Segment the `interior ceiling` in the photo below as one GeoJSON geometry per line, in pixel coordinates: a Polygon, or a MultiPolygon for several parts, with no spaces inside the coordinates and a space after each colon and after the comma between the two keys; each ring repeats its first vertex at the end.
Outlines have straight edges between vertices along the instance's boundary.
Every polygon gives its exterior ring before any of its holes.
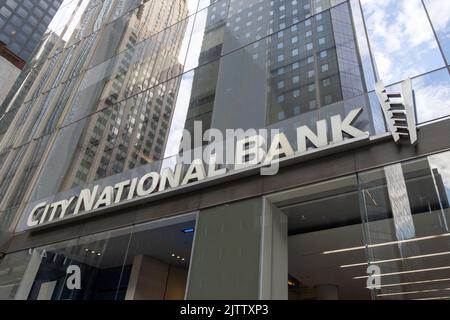
{"type": "Polygon", "coordinates": [[[126,234],[101,240],[80,243],[75,246],[58,250],[58,252],[77,262],[81,262],[88,265],[103,269],[118,267],[122,266],[125,260],[125,265],[131,265],[135,257],[141,255],[149,256],[174,266],[188,268],[193,238],[193,233],[184,233],[183,230],[195,227],[195,220],[183,223],[165,227],[139,231],[132,234],[126,234]],[[127,251],[126,259],[124,256],[127,251]]]}
{"type": "MultiPolygon", "coordinates": [[[[289,273],[307,287],[312,288],[319,285],[331,284],[339,287],[339,299],[370,299],[370,293],[366,286],[367,279],[353,279],[357,277],[366,276],[367,265],[344,268],[340,266],[367,262],[365,250],[361,249],[352,251],[323,254],[323,252],[363,246],[363,232],[361,223],[353,225],[289,236],[289,273]]],[[[443,253],[442,255],[388,262],[379,264],[382,274],[435,268],[450,267],[450,257],[449,253],[450,237],[440,237],[421,241],[417,241],[401,245],[393,244],[369,249],[372,259],[377,261],[413,257],[438,253],[443,253]]],[[[379,299],[417,299],[450,296],[450,291],[445,289],[450,288],[450,281],[428,282],[423,281],[450,279],[450,269],[443,269],[400,274],[381,277],[382,285],[403,283],[422,282],[414,284],[400,286],[384,287],[377,293],[379,299]],[[401,292],[412,293],[401,295],[396,294],[401,292]]],[[[417,238],[433,235],[443,235],[442,227],[438,222],[437,215],[441,215],[441,211],[414,215],[414,222],[417,238]]],[[[369,223],[368,227],[370,231],[371,243],[383,243],[395,241],[395,226],[392,218],[369,223]]]]}
{"type": "Polygon", "coordinates": [[[367,276],[367,255],[380,266],[382,274],[392,274],[381,277],[382,289],[376,292],[379,299],[423,299],[450,296],[450,253],[449,249],[450,237],[446,236],[400,244],[394,242],[398,240],[396,235],[403,227],[413,231],[416,238],[447,234],[450,223],[449,209],[442,209],[441,204],[446,208],[448,204],[447,196],[440,190],[445,190],[437,172],[433,172],[437,185],[430,174],[428,162],[421,162],[404,168],[408,197],[413,223],[406,219],[394,222],[389,195],[383,171],[375,171],[362,176],[360,182],[364,187],[363,200],[364,208],[361,212],[357,183],[354,176],[346,177],[288,191],[273,197],[272,201],[288,216],[289,242],[289,274],[298,280],[309,298],[314,298],[314,287],[321,285],[336,285],[339,289],[340,299],[371,299],[370,291],[366,287],[367,278],[356,279],[354,278],[367,276]],[[364,245],[366,241],[370,244],[393,242],[393,244],[375,247],[365,250],[364,245]],[[325,254],[324,252],[359,247],[361,249],[325,254]],[[362,225],[362,213],[366,214],[367,224],[362,225]],[[360,266],[342,267],[358,263],[360,266]],[[367,239],[362,236],[365,232],[367,239]],[[392,260],[379,263],[384,260],[392,260]]]}
{"type": "MultiPolygon", "coordinates": [[[[286,213],[289,219],[289,235],[316,231],[361,223],[361,211],[358,191],[353,184],[353,178],[342,179],[335,189],[330,188],[335,184],[329,182],[321,186],[303,188],[289,200],[285,200],[275,204],[286,213]]],[[[408,191],[411,213],[415,214],[435,210],[441,207],[439,200],[448,202],[448,199],[443,199],[444,195],[437,196],[434,183],[430,176],[422,176],[410,178],[406,183],[408,191]]],[[[364,201],[369,221],[373,221],[392,218],[392,212],[390,200],[386,185],[377,185],[364,189],[364,201]]]]}
{"type": "Polygon", "coordinates": [[[299,234],[335,228],[342,226],[357,224],[361,224],[361,219],[359,207],[358,193],[355,191],[344,194],[331,196],[326,198],[304,202],[296,205],[283,208],[282,210],[288,217],[289,235],[299,234]]]}
{"type": "Polygon", "coordinates": [[[391,202],[383,171],[375,171],[361,176],[360,180],[364,193],[360,194],[354,176],[346,177],[288,191],[275,196],[271,200],[288,216],[289,242],[289,273],[304,286],[310,289],[316,286],[332,284],[339,287],[340,299],[371,299],[370,292],[366,288],[367,278],[357,279],[353,278],[367,276],[367,264],[343,268],[342,266],[367,262],[366,254],[370,255],[371,261],[396,260],[379,263],[382,274],[394,273],[390,275],[381,277],[382,285],[409,283],[404,285],[386,286],[376,293],[380,299],[407,299],[430,298],[450,296],[450,236],[432,238],[422,241],[414,241],[400,245],[396,243],[384,246],[378,246],[367,250],[362,249],[328,254],[323,253],[332,250],[364,246],[365,243],[376,244],[397,241],[397,235],[406,229],[415,233],[415,238],[449,234],[450,221],[449,214],[448,203],[447,195],[437,172],[433,172],[434,181],[428,164],[423,162],[403,168],[407,186],[409,207],[399,214],[411,213],[413,223],[408,219],[400,219],[394,224],[391,202]],[[362,214],[366,214],[367,224],[362,225],[362,214]],[[362,236],[365,232],[367,240],[362,236]]]}

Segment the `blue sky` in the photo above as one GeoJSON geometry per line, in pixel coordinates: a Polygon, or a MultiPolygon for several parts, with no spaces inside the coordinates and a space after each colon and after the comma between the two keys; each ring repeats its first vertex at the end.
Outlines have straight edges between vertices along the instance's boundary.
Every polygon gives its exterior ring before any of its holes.
{"type": "MultiPolygon", "coordinates": [[[[420,0],[361,0],[369,36],[370,43],[381,78],[387,85],[396,82],[445,66],[444,62],[433,34],[432,29],[420,0]]],[[[433,12],[447,12],[447,14],[439,14],[437,18],[437,24],[441,26],[447,23],[450,16],[450,1],[430,1],[433,12]]]]}
{"type": "MultiPolygon", "coordinates": [[[[409,77],[414,77],[444,67],[445,63],[440,51],[431,26],[427,18],[422,2],[418,0],[361,0],[371,47],[380,76],[386,85],[404,80],[409,77]]],[[[429,121],[450,114],[450,77],[448,71],[444,69],[412,80],[414,89],[419,122],[429,121]]],[[[450,0],[425,0],[433,25],[440,37],[447,45],[450,41],[450,0]]]]}

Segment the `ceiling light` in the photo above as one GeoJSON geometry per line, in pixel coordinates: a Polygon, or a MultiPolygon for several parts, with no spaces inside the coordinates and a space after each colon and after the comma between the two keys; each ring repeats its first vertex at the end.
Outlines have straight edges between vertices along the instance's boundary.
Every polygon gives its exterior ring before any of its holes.
{"type": "Polygon", "coordinates": [[[445,300],[450,299],[450,296],[443,296],[441,297],[425,298],[420,299],[416,299],[414,300],[419,300],[423,301],[428,300],[445,300]]]}
{"type": "MultiPolygon", "coordinates": [[[[376,295],[379,297],[383,297],[401,295],[408,295],[422,293],[428,293],[440,291],[442,290],[440,289],[431,289],[427,290],[423,290],[404,292],[391,293],[381,294],[376,295]]],[[[450,288],[446,288],[448,289],[441,289],[443,290],[445,291],[449,291],[450,289],[450,288]]]]}
{"type": "MultiPolygon", "coordinates": [[[[405,271],[389,273],[381,274],[378,275],[376,274],[371,275],[371,277],[379,277],[395,275],[406,274],[421,272],[436,271],[441,270],[445,270],[450,269],[450,265],[445,267],[429,268],[425,269],[421,269],[405,271]]],[[[357,280],[358,279],[366,279],[370,277],[368,276],[362,276],[358,277],[354,277],[353,279],[357,280]]]]}
{"type": "Polygon", "coordinates": [[[86,247],[85,251],[88,252],[91,250],[87,248],[86,247]]]}
{"type": "Polygon", "coordinates": [[[97,256],[101,256],[101,253],[97,253],[97,256]]]}
{"type": "Polygon", "coordinates": [[[97,253],[95,251],[91,251],[92,255],[93,254],[97,253]]]}
{"type": "Polygon", "coordinates": [[[175,257],[177,255],[173,254],[172,253],[172,257],[175,257]]]}
{"type": "Polygon", "coordinates": [[[324,255],[338,253],[353,251],[360,250],[367,248],[374,248],[392,245],[399,244],[414,242],[429,240],[439,238],[446,237],[450,236],[450,232],[445,234],[437,235],[423,237],[404,240],[395,241],[368,245],[364,246],[360,246],[347,248],[329,251],[326,251],[322,253],[324,255]]]}
{"type": "Polygon", "coordinates": [[[361,250],[367,247],[365,246],[361,246],[357,247],[354,247],[342,249],[334,250],[330,251],[326,251],[322,253],[322,255],[326,255],[330,254],[346,252],[352,251],[361,250]]]}
{"type": "MultiPolygon", "coordinates": [[[[354,267],[365,266],[369,264],[366,262],[364,263],[360,263],[345,265],[341,265],[340,268],[347,268],[354,267]]],[[[371,262],[371,264],[376,264],[380,262],[378,262],[371,262]]]]}
{"type": "MultiPolygon", "coordinates": [[[[445,252],[436,253],[432,254],[420,255],[402,258],[389,259],[385,260],[371,261],[370,264],[379,264],[398,261],[409,260],[425,258],[437,256],[447,255],[450,254],[450,250],[445,252]]],[[[345,265],[340,266],[340,268],[345,268],[363,266],[368,265],[367,261],[366,263],[361,263],[345,265]]]]}
{"type": "MultiPolygon", "coordinates": [[[[382,285],[379,286],[379,288],[387,287],[391,287],[408,285],[423,284],[430,283],[441,282],[450,281],[450,278],[444,278],[442,279],[435,279],[431,280],[415,281],[411,282],[397,283],[382,285]]],[[[371,289],[373,288],[367,287],[367,289],[371,289]]]]}

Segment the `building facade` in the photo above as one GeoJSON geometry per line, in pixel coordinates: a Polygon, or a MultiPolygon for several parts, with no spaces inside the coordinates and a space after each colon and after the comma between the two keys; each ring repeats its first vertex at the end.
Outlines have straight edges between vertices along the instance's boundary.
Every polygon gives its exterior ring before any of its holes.
{"type": "MultiPolygon", "coordinates": [[[[26,70],[20,78],[21,70],[32,68],[33,56],[38,57],[39,53],[35,51],[38,47],[42,47],[43,38],[52,37],[47,33],[51,21],[62,4],[63,0],[50,1],[50,0],[35,1],[25,0],[23,1],[11,0],[0,1],[0,66],[2,73],[0,80],[0,112],[5,113],[7,107],[14,95],[13,92],[18,92],[20,87],[25,82],[31,82],[35,80],[29,77],[25,79],[26,70]]],[[[56,27],[56,20],[55,23],[52,27],[56,27]]]]}
{"type": "Polygon", "coordinates": [[[63,2],[63,0],[46,0],[34,1],[26,0],[22,1],[14,0],[3,0],[0,5],[0,41],[4,43],[17,56],[24,61],[28,61],[46,31],[48,26],[63,2]]]}
{"type": "Polygon", "coordinates": [[[55,16],[55,27],[42,39],[29,67],[22,71],[20,85],[12,89],[0,115],[0,299],[34,300],[85,299],[131,300],[154,299],[280,299],[303,300],[364,299],[446,299],[450,288],[449,220],[450,171],[450,45],[448,39],[450,27],[449,6],[437,0],[186,0],[166,1],[82,0],[64,4],[55,16]]]}
{"type": "Polygon", "coordinates": [[[15,79],[19,76],[20,70],[17,65],[18,63],[20,67],[20,62],[18,62],[15,55],[2,43],[0,43],[0,65],[2,72],[0,80],[0,84],[1,88],[0,93],[0,106],[11,89],[15,79]]]}

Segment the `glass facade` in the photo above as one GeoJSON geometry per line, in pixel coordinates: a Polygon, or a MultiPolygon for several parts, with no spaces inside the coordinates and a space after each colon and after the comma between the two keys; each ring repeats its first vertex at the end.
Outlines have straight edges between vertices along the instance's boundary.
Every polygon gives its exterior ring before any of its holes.
{"type": "Polygon", "coordinates": [[[149,299],[168,300],[184,300],[195,222],[195,215],[187,215],[171,221],[162,221],[119,229],[76,239],[12,254],[1,262],[0,299],[21,300],[145,300],[149,299]],[[71,280],[71,270],[79,270],[79,284],[71,280]],[[73,284],[76,289],[68,289],[67,283],[73,284]]]}
{"type": "MultiPolygon", "coordinates": [[[[203,133],[210,129],[278,129],[290,138],[295,137],[297,127],[306,125],[314,129],[317,121],[339,115],[344,116],[359,106],[364,111],[353,126],[374,136],[388,133],[374,85],[381,79],[389,91],[397,91],[402,81],[411,77],[417,125],[426,126],[450,116],[450,58],[448,5],[438,0],[226,0],[66,0],[57,11],[37,49],[0,109],[0,233],[24,232],[24,212],[42,201],[55,202],[73,196],[85,188],[107,186],[173,166],[180,152],[184,128],[194,134],[196,122],[201,122],[203,133]]],[[[443,251],[419,246],[436,235],[437,246],[445,247],[447,203],[444,155],[435,156],[354,175],[302,190],[302,196],[276,206],[288,217],[289,241],[298,241],[299,245],[322,232],[330,241],[345,228],[354,228],[354,238],[330,243],[323,242],[313,251],[289,252],[290,299],[315,299],[323,294],[314,287],[331,284],[333,276],[345,282],[322,288],[326,294],[347,298],[398,298],[395,283],[415,283],[404,291],[441,290],[432,279],[445,279],[445,269],[435,277],[420,279],[411,271],[444,266],[439,260],[429,264],[417,258],[443,251]],[[366,268],[377,261],[383,274],[390,273],[388,285],[377,291],[364,289],[366,268]],[[369,248],[337,254],[339,259],[321,252],[361,246],[369,248]],[[323,272],[303,278],[319,265],[323,272]],[[417,187],[417,183],[429,186],[424,191],[417,187]],[[322,207],[343,209],[338,213],[322,207]],[[426,284],[426,288],[416,289],[416,284],[426,284]]],[[[132,239],[138,227],[134,226],[113,233],[77,239],[64,244],[7,255],[0,263],[9,272],[0,281],[0,295],[10,298],[99,299],[152,298],[141,295],[136,280],[132,292],[127,289],[133,281],[133,260],[137,265],[145,262],[143,257],[157,254],[132,239]],[[83,283],[83,292],[66,292],[63,286],[65,274],[60,271],[73,263],[89,275],[90,283],[83,283]],[[25,271],[34,259],[38,262],[30,281],[23,285],[25,271]],[[121,252],[107,254],[109,242],[121,252]]],[[[16,7],[9,16],[21,13],[16,7]]],[[[0,27],[0,37],[8,35],[0,27]]],[[[16,1],[3,1],[9,6],[16,1]]]]}
{"type": "Polygon", "coordinates": [[[16,0],[2,0],[0,3],[0,41],[6,44],[10,50],[22,59],[26,61],[31,57],[50,23],[63,2],[63,0],[42,0],[36,1],[26,0],[22,1],[16,0]]]}
{"type": "Polygon", "coordinates": [[[449,202],[448,167],[450,153],[446,152],[428,157],[388,166],[291,191],[292,198],[276,204],[289,218],[289,298],[294,300],[349,299],[353,300],[366,299],[397,300],[406,299],[436,300],[448,297],[450,261],[449,252],[449,202]],[[368,267],[376,268],[375,276],[369,280],[368,267]],[[371,285],[377,286],[370,290],[371,285]]]}
{"type": "Polygon", "coordinates": [[[149,164],[154,164],[176,155],[179,150],[181,129],[193,129],[194,121],[201,121],[203,129],[262,128],[278,128],[283,130],[299,123],[313,125],[317,119],[342,113],[359,99],[365,110],[360,128],[375,134],[386,131],[373,90],[375,81],[381,79],[395,87],[396,82],[409,76],[413,78],[418,122],[423,123],[449,115],[449,74],[444,53],[446,42],[442,35],[443,21],[432,22],[436,12],[434,2],[387,1],[379,6],[370,1],[236,1],[232,0],[208,1],[104,1],[84,1],[75,5],[65,4],[52,21],[52,32],[45,37],[31,65],[21,76],[23,82],[3,106],[4,112],[0,119],[0,173],[1,189],[0,209],[3,229],[9,227],[15,218],[10,216],[12,208],[23,208],[27,202],[38,200],[149,164]],[[401,33],[406,14],[416,13],[422,37],[416,40],[415,31],[407,29],[409,38],[402,37],[389,42],[383,37],[401,33]],[[61,146],[67,151],[61,160],[61,146]],[[386,25],[385,33],[377,30],[386,25]]]}

